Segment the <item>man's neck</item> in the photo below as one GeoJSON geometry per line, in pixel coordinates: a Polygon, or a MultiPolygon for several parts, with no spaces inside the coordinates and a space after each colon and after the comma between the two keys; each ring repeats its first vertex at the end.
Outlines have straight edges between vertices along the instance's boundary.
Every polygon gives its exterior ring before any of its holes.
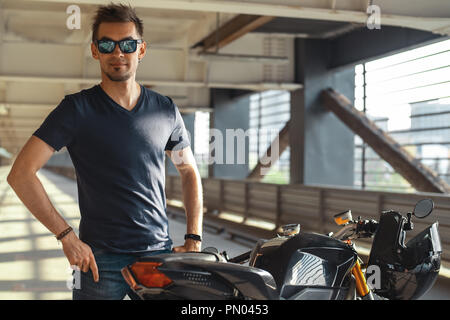
{"type": "Polygon", "coordinates": [[[136,82],[134,78],[124,81],[112,81],[106,77],[102,77],[102,81],[100,85],[105,92],[117,103],[126,109],[131,110],[135,107],[139,98],[141,89],[140,90],[140,85],[136,82]]]}

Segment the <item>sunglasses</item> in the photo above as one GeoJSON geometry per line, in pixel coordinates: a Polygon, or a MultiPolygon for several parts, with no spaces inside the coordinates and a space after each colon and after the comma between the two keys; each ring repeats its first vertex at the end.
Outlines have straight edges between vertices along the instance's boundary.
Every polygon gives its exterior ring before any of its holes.
{"type": "Polygon", "coordinates": [[[119,45],[120,50],[124,53],[132,53],[136,51],[137,49],[137,44],[143,43],[143,39],[128,39],[117,41],[107,39],[104,40],[96,40],[96,42],[99,52],[104,54],[108,54],[112,53],[115,49],[117,44],[119,45]]]}

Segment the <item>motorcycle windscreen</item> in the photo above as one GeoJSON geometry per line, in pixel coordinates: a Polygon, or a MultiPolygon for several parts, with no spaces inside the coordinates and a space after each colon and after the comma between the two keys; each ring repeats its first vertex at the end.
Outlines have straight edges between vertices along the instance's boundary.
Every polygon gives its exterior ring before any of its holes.
{"type": "Polygon", "coordinates": [[[404,221],[401,215],[396,212],[390,211],[386,211],[381,214],[379,221],[379,225],[373,240],[369,258],[368,265],[374,265],[378,266],[395,263],[397,259],[397,250],[400,245],[401,237],[404,221]]]}
{"type": "Polygon", "coordinates": [[[408,242],[403,251],[402,249],[392,264],[388,264],[380,265],[381,275],[381,289],[375,289],[376,293],[386,298],[396,300],[408,300],[417,299],[424,295],[434,284],[437,278],[440,268],[442,248],[438,230],[438,223],[434,223],[433,225],[423,231],[408,242]]]}

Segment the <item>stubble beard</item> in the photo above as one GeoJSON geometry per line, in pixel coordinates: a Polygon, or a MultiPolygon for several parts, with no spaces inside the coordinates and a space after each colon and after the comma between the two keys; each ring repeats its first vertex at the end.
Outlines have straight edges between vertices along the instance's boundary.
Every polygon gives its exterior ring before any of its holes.
{"type": "Polygon", "coordinates": [[[132,73],[130,70],[121,72],[119,72],[120,68],[112,68],[116,71],[114,73],[103,70],[103,71],[105,74],[111,81],[118,82],[126,81],[131,78],[132,74],[132,73]]]}
{"type": "Polygon", "coordinates": [[[105,72],[106,76],[112,81],[118,82],[125,81],[127,81],[130,77],[131,79],[131,72],[127,72],[122,74],[117,74],[115,75],[105,72]]]}

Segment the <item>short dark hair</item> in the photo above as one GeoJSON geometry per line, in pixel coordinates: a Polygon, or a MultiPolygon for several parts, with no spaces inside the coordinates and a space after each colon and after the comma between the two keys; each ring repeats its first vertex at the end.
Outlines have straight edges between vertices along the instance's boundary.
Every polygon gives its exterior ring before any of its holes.
{"type": "Polygon", "coordinates": [[[111,3],[111,4],[103,6],[99,6],[93,19],[92,30],[92,40],[94,43],[97,39],[97,35],[99,27],[102,22],[134,22],[138,34],[142,39],[143,33],[143,22],[137,15],[134,9],[130,5],[118,4],[111,3]]]}

